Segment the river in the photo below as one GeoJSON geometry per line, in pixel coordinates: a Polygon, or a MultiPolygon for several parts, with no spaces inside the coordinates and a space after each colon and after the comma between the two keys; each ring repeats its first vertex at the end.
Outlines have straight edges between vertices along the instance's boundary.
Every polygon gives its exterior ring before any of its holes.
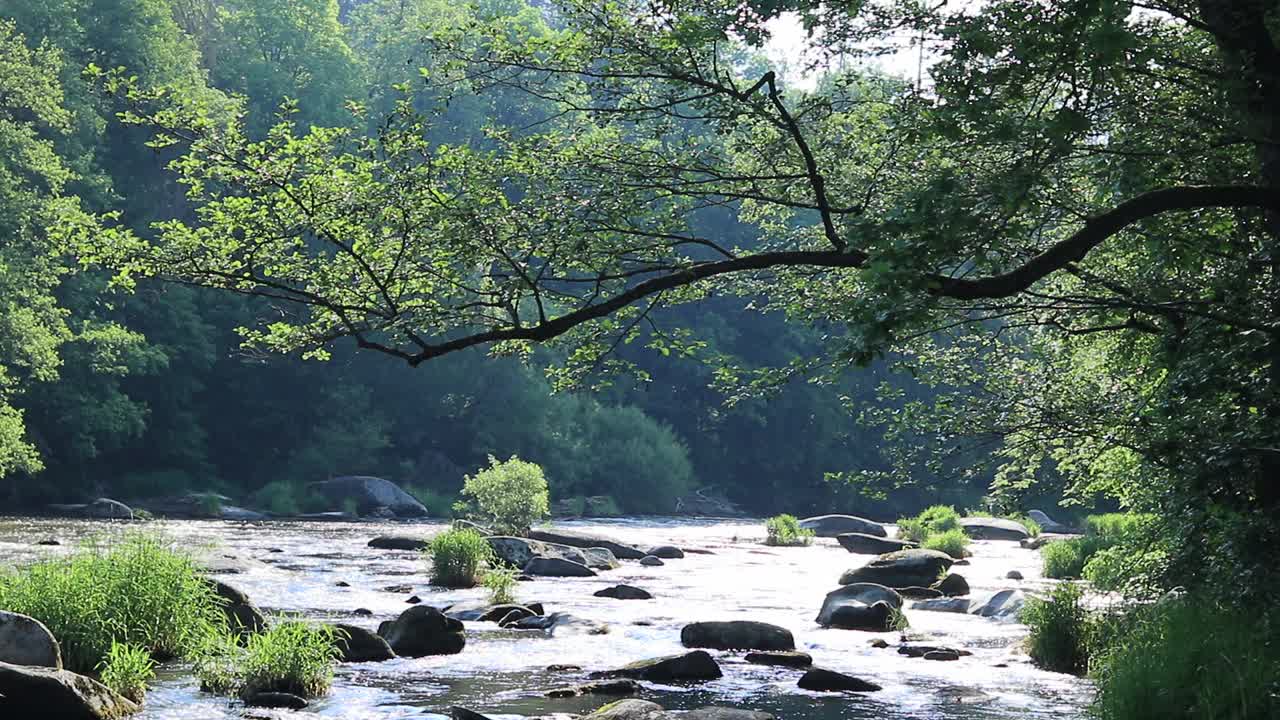
{"type": "MultiPolygon", "coordinates": [[[[665,544],[712,551],[645,568],[634,561],[594,578],[546,579],[518,583],[518,599],[609,624],[608,634],[548,637],[540,631],[501,630],[491,623],[467,623],[467,645],[462,654],[340,666],[331,694],[303,712],[322,717],[373,720],[448,717],[448,707],[458,704],[503,720],[555,713],[583,713],[607,702],[608,698],[547,699],[543,694],[550,688],[583,680],[587,672],[617,667],[631,661],[681,652],[680,628],[692,621],[750,619],[790,628],[800,649],[812,654],[817,665],[871,680],[885,689],[864,695],[815,694],[796,688],[797,670],[746,664],[738,653],[715,653],[725,673],[722,679],[697,685],[673,687],[646,684],[644,698],[674,709],[721,705],[768,711],[782,720],[893,719],[1083,719],[1093,690],[1087,681],[1034,668],[1021,650],[1025,626],[961,614],[907,610],[911,639],[970,650],[974,654],[951,663],[911,659],[894,652],[900,635],[819,628],[814,620],[825,593],[836,588],[840,573],[873,557],[848,553],[832,539],[819,539],[811,547],[773,548],[763,546],[763,521],[645,518],[556,523],[557,527],[607,536],[644,547],[665,544]],[[656,596],[648,601],[622,601],[592,596],[593,591],[619,582],[639,586],[656,596]],[[548,673],[552,664],[581,665],[582,673],[548,673]],[[890,641],[889,649],[874,649],[868,641],[878,636],[890,641]]],[[[428,536],[444,528],[442,523],[345,523],[158,521],[142,524],[0,517],[0,565],[12,565],[71,550],[80,542],[142,527],[176,538],[182,545],[212,556],[229,573],[218,577],[246,592],[263,610],[371,627],[404,611],[408,595],[383,589],[406,584],[426,603],[438,607],[485,598],[484,589],[444,590],[428,585],[424,561],[415,553],[371,549],[367,540],[382,534],[428,536]],[[34,544],[47,537],[61,541],[59,547],[34,544]],[[373,611],[373,616],[355,616],[357,607],[373,611]]],[[[140,720],[221,720],[247,717],[239,702],[200,693],[193,678],[178,668],[165,668],[149,694],[140,720]]],[[[1038,553],[1009,542],[979,541],[968,566],[954,569],[966,577],[975,594],[1002,588],[1043,589],[1038,553]],[[1004,579],[1011,569],[1022,573],[1024,581],[1004,579]]],[[[252,718],[297,717],[293,712],[254,710],[252,718]]]]}

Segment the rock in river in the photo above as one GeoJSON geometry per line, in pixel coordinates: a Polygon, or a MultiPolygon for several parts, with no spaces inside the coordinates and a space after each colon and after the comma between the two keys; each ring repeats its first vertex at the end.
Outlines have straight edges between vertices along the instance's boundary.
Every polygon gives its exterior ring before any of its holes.
{"type": "Polygon", "coordinates": [[[624,677],[662,683],[671,682],[712,680],[723,676],[720,668],[711,655],[701,649],[686,654],[669,656],[639,661],[615,670],[592,673],[591,678],[624,677]]]}
{"type": "Polygon", "coordinates": [[[800,527],[813,531],[817,537],[837,537],[842,534],[851,533],[857,533],[880,537],[887,537],[887,532],[884,526],[879,523],[855,516],[833,514],[807,518],[799,521],[800,527]]]}
{"type": "Polygon", "coordinates": [[[1071,528],[1050,518],[1044,511],[1034,509],[1027,512],[1028,517],[1033,521],[1040,526],[1042,532],[1053,533],[1070,533],[1074,531],[1071,528]]]}
{"type": "Polygon", "coordinates": [[[902,608],[902,596],[889,587],[872,583],[853,583],[827,593],[816,621],[822,626],[878,632],[892,630],[893,611],[902,608]]]}
{"type": "Polygon", "coordinates": [[[967,613],[970,605],[970,599],[962,597],[954,597],[950,598],[939,598],[922,600],[915,602],[911,605],[911,609],[927,611],[940,612],[967,613]]]}
{"type": "Polygon", "coordinates": [[[298,710],[305,709],[308,705],[307,700],[297,695],[283,692],[257,692],[244,697],[245,705],[251,707],[298,710]]]}
{"type": "Polygon", "coordinates": [[[354,502],[359,513],[366,514],[380,507],[389,508],[397,517],[408,518],[427,517],[429,513],[422,504],[391,481],[376,477],[366,476],[344,476],[328,480],[310,483],[309,488],[322,495],[336,507],[341,507],[349,501],[354,502]]]}
{"type": "Polygon", "coordinates": [[[681,559],[685,557],[684,551],[677,547],[669,545],[665,545],[652,548],[647,553],[648,556],[653,556],[662,559],[681,559]]]}
{"type": "Polygon", "coordinates": [[[462,622],[444,615],[437,609],[423,605],[415,605],[402,613],[396,620],[385,622],[379,629],[379,633],[398,656],[412,657],[460,653],[465,645],[465,636],[462,622]]]}
{"type": "Polygon", "coordinates": [[[614,586],[602,589],[592,594],[597,597],[604,597],[623,600],[637,600],[652,599],[652,594],[645,590],[637,587],[623,584],[619,584],[614,586]]]}
{"type": "Polygon", "coordinates": [[[1006,589],[993,592],[983,596],[973,598],[970,604],[969,613],[975,615],[1002,620],[1016,620],[1025,603],[1025,595],[1018,589],[1006,589]]]}
{"type": "Polygon", "coordinates": [[[886,554],[880,556],[865,566],[847,571],[840,577],[839,584],[844,585],[856,583],[874,583],[893,588],[917,586],[927,587],[935,583],[942,574],[952,566],[954,559],[942,552],[924,549],[909,549],[886,554]]]}
{"type": "Polygon", "coordinates": [[[953,597],[968,595],[970,592],[970,587],[964,577],[955,573],[949,573],[935,586],[944,596],[953,597]]]}
{"type": "Polygon", "coordinates": [[[138,712],[140,707],[93,679],[64,670],[16,665],[0,662],[0,717],[27,720],[115,720],[138,712]]]}
{"type": "Polygon", "coordinates": [[[681,641],[684,646],[694,648],[708,648],[724,650],[751,650],[778,651],[793,650],[795,645],[792,633],[785,628],[761,622],[747,621],[729,621],[727,622],[696,622],[685,626],[681,632],[681,641]]]}
{"type": "Polygon", "coordinates": [[[881,554],[918,547],[916,543],[904,540],[894,539],[861,533],[844,533],[837,536],[837,541],[849,552],[859,554],[881,554]]]}
{"type": "Polygon", "coordinates": [[[611,679],[585,683],[580,685],[557,688],[548,691],[545,695],[551,698],[562,698],[577,697],[587,695],[632,695],[640,693],[641,687],[636,681],[629,679],[611,679]]]}
{"type": "Polygon", "coordinates": [[[806,667],[812,665],[813,659],[808,653],[796,651],[764,651],[747,653],[744,658],[748,663],[777,666],[796,667],[806,667]]]}
{"type": "Polygon", "coordinates": [[[617,559],[640,559],[646,554],[637,547],[605,538],[560,530],[534,529],[527,534],[530,539],[559,544],[579,548],[590,548],[599,547],[609,549],[617,559]]]}
{"type": "Polygon", "coordinates": [[[211,585],[223,604],[222,608],[227,617],[230,629],[242,635],[260,632],[266,628],[267,624],[265,616],[243,592],[219,580],[208,578],[205,580],[211,585]]]}
{"type": "Polygon", "coordinates": [[[640,558],[640,564],[644,566],[661,566],[665,564],[662,560],[655,556],[648,555],[640,558]]]}
{"type": "Polygon", "coordinates": [[[663,707],[653,702],[635,699],[627,699],[608,704],[585,716],[584,720],[647,720],[651,717],[664,711],[663,707]]]}
{"type": "Polygon", "coordinates": [[[879,685],[845,674],[820,668],[812,668],[799,679],[798,686],[803,689],[814,691],[836,691],[869,692],[878,691],[882,689],[879,685]]]}
{"type": "Polygon", "coordinates": [[[426,549],[429,544],[425,539],[415,537],[399,536],[378,536],[368,542],[368,547],[383,549],[410,551],[420,551],[426,549]]]}
{"type": "Polygon", "coordinates": [[[46,667],[58,670],[62,669],[62,664],[59,644],[50,631],[40,622],[26,615],[0,610],[0,662],[18,665],[46,667]]]}
{"type": "Polygon", "coordinates": [[[1029,538],[1030,534],[1022,524],[1014,521],[1001,518],[977,517],[961,518],[960,524],[963,531],[971,538],[982,540],[998,540],[1021,541],[1029,538]]]}
{"type": "Polygon", "coordinates": [[[534,558],[552,558],[564,560],[586,566],[588,562],[586,555],[580,550],[573,547],[512,536],[490,536],[485,538],[496,556],[504,562],[518,568],[523,568],[534,558]]]}
{"type": "Polygon", "coordinates": [[[387,641],[379,635],[360,627],[347,624],[336,624],[334,627],[337,632],[334,643],[340,653],[339,658],[341,662],[377,662],[393,659],[395,655],[387,641]]]}
{"type": "Polygon", "coordinates": [[[560,558],[544,557],[535,557],[524,566],[523,571],[526,575],[549,577],[595,577],[597,573],[583,564],[560,558]]]}

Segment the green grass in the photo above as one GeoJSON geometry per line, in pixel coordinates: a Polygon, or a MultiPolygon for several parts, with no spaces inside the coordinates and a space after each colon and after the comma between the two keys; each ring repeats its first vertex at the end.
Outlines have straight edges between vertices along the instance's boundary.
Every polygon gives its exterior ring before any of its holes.
{"type": "Polygon", "coordinates": [[[1244,618],[1240,613],[1183,598],[1134,611],[1121,637],[1095,661],[1093,674],[1098,690],[1093,714],[1102,720],[1270,720],[1280,717],[1280,644],[1276,644],[1276,616],[1244,618]]]}
{"type": "Polygon", "coordinates": [[[192,656],[210,636],[225,630],[226,620],[212,586],[205,582],[193,560],[158,537],[144,534],[129,534],[115,544],[103,547],[85,546],[66,558],[42,562],[0,575],[0,608],[31,616],[45,624],[61,644],[65,667],[77,673],[90,674],[109,659],[114,644],[136,646],[159,658],[192,656]]]}
{"type": "Polygon", "coordinates": [[[765,523],[767,535],[765,543],[771,546],[806,546],[811,544],[814,535],[813,531],[800,527],[798,519],[794,516],[789,514],[782,514],[769,518],[765,523]]]}
{"type": "Polygon", "coordinates": [[[1083,539],[1071,539],[1048,543],[1041,548],[1042,570],[1045,577],[1060,579],[1081,577],[1089,555],[1088,543],[1083,539]]]}
{"type": "MultiPolygon", "coordinates": [[[[1052,578],[1075,578],[1088,577],[1096,582],[1100,589],[1109,590],[1121,589],[1131,571],[1129,558],[1142,552],[1132,545],[1141,545],[1140,540],[1153,520],[1153,516],[1128,513],[1113,513],[1090,516],[1085,520],[1086,533],[1083,537],[1049,543],[1041,549],[1044,576],[1052,578]],[[1113,548],[1125,548],[1107,552],[1113,548]],[[1095,557],[1107,553],[1095,561],[1095,557]],[[1093,570],[1087,570],[1092,564],[1093,570]]],[[[1160,561],[1157,556],[1145,557],[1141,561],[1148,564],[1160,561]]]]}
{"type": "Polygon", "coordinates": [[[153,660],[149,651],[141,646],[113,643],[105,659],[98,667],[100,680],[104,685],[121,695],[137,703],[141,703],[144,699],[148,684],[155,676],[153,660]]]}
{"type": "Polygon", "coordinates": [[[488,543],[480,533],[470,529],[449,529],[433,537],[424,553],[431,559],[431,584],[447,587],[472,587],[476,585],[483,567],[492,557],[492,551],[488,543]]]}
{"type": "Polygon", "coordinates": [[[1083,595],[1079,587],[1071,583],[1061,583],[1052,590],[1048,600],[1029,597],[1020,618],[1030,629],[1027,645],[1029,655],[1040,666],[1051,671],[1080,674],[1088,670],[1091,647],[1094,641],[1093,621],[1082,603],[1083,595]]]}
{"type": "Polygon", "coordinates": [[[922,543],[931,535],[960,529],[960,517],[957,511],[951,506],[935,505],[928,508],[913,518],[903,518],[898,520],[897,524],[899,537],[913,542],[922,543]]]}
{"type": "Polygon", "coordinates": [[[297,620],[276,621],[264,632],[247,636],[242,646],[234,635],[227,634],[210,642],[197,660],[195,670],[203,690],[221,694],[239,694],[246,697],[259,692],[286,692],[308,698],[318,697],[327,693],[331,685],[339,651],[336,644],[337,631],[330,626],[313,624],[297,620]]]}
{"type": "Polygon", "coordinates": [[[424,506],[431,517],[447,518],[452,517],[456,498],[437,492],[429,488],[417,485],[409,485],[404,489],[424,506]]]}
{"type": "Polygon", "coordinates": [[[942,532],[933,533],[926,537],[921,547],[925,549],[940,551],[956,559],[961,559],[969,555],[968,548],[970,544],[970,539],[961,529],[952,529],[942,532]]]}
{"type": "Polygon", "coordinates": [[[482,583],[489,593],[489,599],[491,603],[497,605],[514,603],[516,599],[515,590],[517,586],[517,574],[514,568],[500,567],[490,569],[485,572],[482,583]]]}

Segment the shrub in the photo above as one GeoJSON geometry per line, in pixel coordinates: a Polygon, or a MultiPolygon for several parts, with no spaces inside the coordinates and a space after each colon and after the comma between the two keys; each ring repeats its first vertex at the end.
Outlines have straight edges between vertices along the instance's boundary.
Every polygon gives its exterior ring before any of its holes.
{"type": "Polygon", "coordinates": [[[1280,716],[1280,645],[1276,644],[1275,616],[1245,620],[1239,613],[1183,598],[1136,610],[1128,621],[1123,637],[1095,660],[1093,673],[1098,691],[1093,711],[1102,720],[1165,720],[1169,718],[1191,718],[1207,720],[1268,720],[1280,716]]]}
{"type": "Polygon", "coordinates": [[[915,542],[922,542],[930,535],[960,529],[960,516],[952,506],[935,505],[928,508],[913,518],[900,519],[897,523],[900,537],[915,542]]]}
{"type": "Polygon", "coordinates": [[[500,567],[486,571],[482,583],[489,592],[489,600],[494,605],[514,603],[516,599],[515,590],[517,583],[517,575],[514,568],[500,567]]]}
{"type": "Polygon", "coordinates": [[[925,549],[935,550],[943,552],[955,559],[960,559],[967,556],[970,539],[961,529],[953,529],[942,532],[930,534],[924,541],[921,546],[925,549]]]}
{"type": "Polygon", "coordinates": [[[1132,513],[1111,513],[1090,516],[1085,519],[1085,529],[1087,534],[1106,539],[1114,543],[1139,535],[1155,519],[1151,515],[1132,513]]]}
{"type": "Polygon", "coordinates": [[[1079,674],[1087,670],[1092,639],[1091,618],[1082,604],[1082,591],[1073,583],[1060,583],[1051,592],[1048,600],[1029,597],[1022,613],[1022,622],[1029,626],[1030,634],[1027,641],[1029,654],[1038,665],[1052,671],[1079,674]]]}
{"type": "Polygon", "coordinates": [[[285,516],[294,516],[303,513],[299,500],[297,487],[288,482],[278,480],[267,484],[253,494],[252,499],[255,506],[276,515],[285,516]]]}
{"type": "Polygon", "coordinates": [[[492,557],[491,547],[482,535],[474,530],[454,528],[443,532],[433,537],[425,551],[431,561],[431,583],[447,587],[473,587],[476,583],[483,565],[492,557]]]}
{"type": "Polygon", "coordinates": [[[247,636],[242,647],[233,634],[227,634],[208,644],[196,664],[196,673],[204,690],[222,694],[238,693],[247,696],[260,692],[284,692],[306,697],[317,697],[326,693],[330,687],[339,652],[337,645],[338,631],[330,626],[312,624],[297,620],[286,620],[274,623],[265,631],[247,636]]]}
{"type": "Polygon", "coordinates": [[[766,544],[772,546],[806,546],[812,543],[814,531],[800,527],[798,519],[794,516],[789,514],[781,514],[768,519],[765,524],[767,533],[766,544]]]}
{"type": "Polygon", "coordinates": [[[427,510],[429,516],[445,518],[452,516],[452,510],[455,503],[455,499],[426,487],[415,485],[410,485],[404,489],[422,504],[427,510]]]}
{"type": "Polygon", "coordinates": [[[1050,578],[1080,578],[1087,560],[1084,545],[1081,539],[1072,539],[1048,543],[1041,550],[1044,576],[1050,578]]]}
{"type": "Polygon", "coordinates": [[[527,533],[532,524],[547,517],[549,510],[548,486],[541,467],[513,456],[508,461],[499,461],[490,455],[490,466],[465,479],[462,494],[474,502],[482,518],[499,532],[518,535],[527,533]]]}
{"type": "Polygon", "coordinates": [[[107,550],[86,546],[67,558],[41,562],[0,576],[0,608],[31,616],[45,624],[61,644],[64,663],[69,670],[87,675],[109,659],[114,644],[137,646],[158,657],[188,657],[200,649],[208,637],[226,629],[220,601],[189,556],[167,547],[159,537],[132,533],[107,550]]]}
{"type": "Polygon", "coordinates": [[[154,678],[154,662],[149,652],[141,646],[113,642],[105,659],[98,667],[101,682],[109,688],[132,701],[139,703],[143,701],[149,681],[154,678]]]}

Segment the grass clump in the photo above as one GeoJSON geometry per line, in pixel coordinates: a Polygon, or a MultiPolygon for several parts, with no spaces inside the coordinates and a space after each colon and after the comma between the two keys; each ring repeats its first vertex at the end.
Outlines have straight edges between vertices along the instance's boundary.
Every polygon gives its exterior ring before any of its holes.
{"type": "Polygon", "coordinates": [[[922,544],[930,535],[960,529],[960,517],[957,511],[951,506],[935,505],[928,508],[913,518],[904,518],[897,520],[899,538],[922,544]]]}
{"type": "Polygon", "coordinates": [[[141,703],[145,696],[148,684],[154,677],[154,661],[147,649],[140,646],[113,642],[107,656],[98,666],[100,680],[106,686],[117,693],[137,703],[141,703]]]}
{"type": "Polygon", "coordinates": [[[1171,717],[1201,720],[1269,720],[1280,716],[1280,645],[1276,645],[1276,617],[1243,619],[1239,612],[1180,598],[1137,610],[1126,621],[1123,636],[1096,659],[1093,673],[1098,691],[1093,714],[1102,720],[1166,720],[1171,717]]]}
{"type": "Polygon", "coordinates": [[[482,568],[492,557],[492,549],[483,536],[474,530],[466,528],[455,528],[443,532],[433,537],[425,551],[431,562],[431,582],[436,585],[458,588],[474,587],[480,577],[482,568]]]}
{"type": "Polygon", "coordinates": [[[813,531],[800,526],[797,518],[789,514],[781,514],[770,518],[765,522],[767,535],[765,543],[771,546],[806,546],[811,544],[814,535],[813,531]]]}
{"type": "Polygon", "coordinates": [[[408,485],[405,490],[422,504],[430,517],[448,518],[452,516],[455,499],[426,487],[417,485],[408,485]]]}
{"type": "MultiPolygon", "coordinates": [[[[117,644],[140,649],[155,657],[192,657],[210,636],[226,631],[226,619],[212,586],[205,581],[190,556],[171,548],[157,536],[132,533],[109,547],[85,546],[69,557],[37,563],[0,576],[0,608],[31,616],[44,624],[60,642],[65,666],[76,673],[90,674],[109,661],[117,644]]],[[[120,664],[130,651],[116,649],[120,664]]]]}
{"type": "Polygon", "coordinates": [[[1042,570],[1045,577],[1060,579],[1081,577],[1086,563],[1093,553],[1093,544],[1084,538],[1080,538],[1047,543],[1040,551],[1043,566],[1042,570]]]}
{"type": "Polygon", "coordinates": [[[517,574],[515,568],[501,567],[488,569],[484,574],[483,583],[484,587],[488,590],[490,603],[498,605],[515,603],[516,598],[515,591],[517,584],[517,574]]]}
{"type": "Polygon", "coordinates": [[[1091,648],[1094,641],[1093,621],[1082,603],[1083,595],[1079,587],[1071,583],[1061,583],[1052,590],[1047,600],[1029,597],[1020,618],[1031,630],[1027,641],[1029,654],[1038,665],[1048,670],[1066,673],[1081,674],[1088,670],[1091,648]]]}
{"type": "Polygon", "coordinates": [[[1052,578],[1077,578],[1088,577],[1096,582],[1099,588],[1107,590],[1120,589],[1134,571],[1130,556],[1141,555],[1144,564],[1158,562],[1159,558],[1140,551],[1141,540],[1148,531],[1153,520],[1153,516],[1130,513],[1112,513],[1092,516],[1085,519],[1086,533],[1083,537],[1049,543],[1041,549],[1044,576],[1052,578]],[[1092,561],[1101,554],[1096,564],[1092,561]],[[1087,570],[1092,562],[1093,571],[1087,570]]]}
{"type": "Polygon", "coordinates": [[[468,510],[500,533],[514,535],[525,535],[534,523],[546,518],[549,513],[549,496],[548,485],[541,467],[534,463],[523,461],[514,455],[508,461],[499,461],[490,455],[489,465],[472,476],[466,476],[462,493],[466,501],[459,509],[468,510]]]}
{"type": "Polygon", "coordinates": [[[943,552],[955,559],[961,559],[969,555],[970,538],[960,529],[953,529],[943,532],[930,534],[921,545],[922,548],[943,552]]]}
{"type": "Polygon", "coordinates": [[[265,631],[247,636],[241,644],[233,634],[225,634],[207,645],[196,665],[196,674],[204,691],[247,697],[260,692],[284,692],[307,698],[319,697],[327,693],[331,685],[339,653],[337,645],[338,631],[331,626],[311,624],[297,619],[274,623],[265,631]]]}

